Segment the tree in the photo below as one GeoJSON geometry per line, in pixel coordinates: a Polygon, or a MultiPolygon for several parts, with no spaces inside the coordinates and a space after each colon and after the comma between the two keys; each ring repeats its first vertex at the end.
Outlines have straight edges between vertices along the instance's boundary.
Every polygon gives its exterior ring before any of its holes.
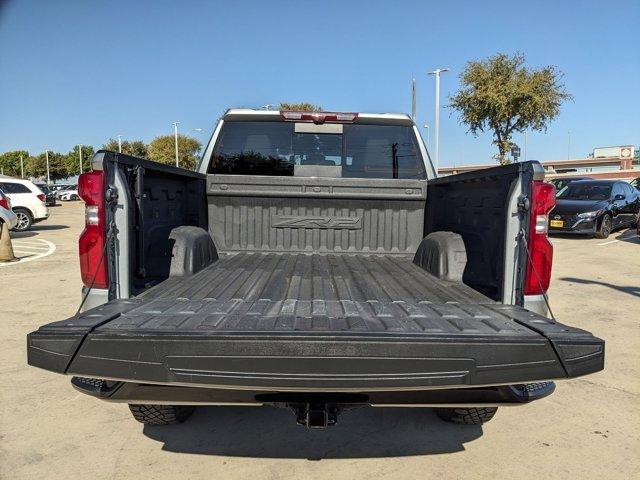
{"type": "Polygon", "coordinates": [[[279,104],[279,110],[299,111],[310,112],[314,112],[323,111],[323,108],[320,106],[305,102],[301,103],[288,103],[284,102],[279,104]]]}
{"type": "MultiPolygon", "coordinates": [[[[75,146],[65,157],[64,160],[67,176],[74,176],[80,174],[80,168],[79,147],[75,146]]],[[[91,160],[95,152],[93,146],[83,146],[81,147],[82,151],[82,171],[86,172],[91,170],[91,160]]]]}
{"type": "MultiPolygon", "coordinates": [[[[0,155],[0,173],[2,172],[6,175],[16,177],[21,177],[21,164],[20,159],[22,156],[23,162],[26,162],[29,157],[29,153],[26,151],[10,151],[4,153],[0,155]]],[[[25,173],[26,176],[26,170],[25,173]]]]}
{"type": "MultiPolygon", "coordinates": [[[[148,155],[148,147],[143,141],[139,140],[127,141],[129,140],[123,140],[121,143],[122,149],[122,153],[142,158],[146,158],[148,155]]],[[[104,144],[101,149],[116,152],[118,152],[118,140],[112,138],[104,144]]]]}
{"type": "MultiPolygon", "coordinates": [[[[148,158],[155,161],[166,164],[175,165],[175,142],[174,135],[163,135],[155,138],[148,146],[148,158]]],[[[202,144],[196,139],[179,133],[178,138],[178,150],[179,166],[186,169],[194,170],[197,162],[197,156],[202,144]]]]}
{"type": "Polygon", "coordinates": [[[460,114],[460,121],[468,126],[470,131],[474,136],[488,128],[493,132],[493,144],[497,146],[499,152],[495,157],[501,164],[508,163],[507,157],[513,132],[523,132],[529,129],[537,131],[546,131],[548,125],[559,113],[561,104],[572,97],[565,89],[562,81],[562,73],[553,66],[547,66],[537,70],[528,69],[525,65],[525,57],[520,52],[512,56],[500,53],[483,60],[468,62],[460,77],[462,88],[458,93],[449,97],[451,107],[460,114]]]}
{"type": "MultiPolygon", "coordinates": [[[[49,176],[52,181],[59,179],[68,177],[65,161],[65,155],[55,152],[49,151],[49,176]]],[[[25,170],[25,176],[27,175],[46,180],[47,176],[46,158],[46,154],[43,153],[35,157],[33,156],[26,161],[25,170]]]]}

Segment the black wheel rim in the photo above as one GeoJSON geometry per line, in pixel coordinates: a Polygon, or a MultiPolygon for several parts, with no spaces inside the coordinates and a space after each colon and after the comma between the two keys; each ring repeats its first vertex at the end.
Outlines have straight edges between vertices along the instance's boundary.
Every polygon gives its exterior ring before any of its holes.
{"type": "Polygon", "coordinates": [[[611,230],[611,221],[609,217],[607,215],[603,220],[603,224],[602,228],[603,234],[608,235],[610,234],[611,230]]]}

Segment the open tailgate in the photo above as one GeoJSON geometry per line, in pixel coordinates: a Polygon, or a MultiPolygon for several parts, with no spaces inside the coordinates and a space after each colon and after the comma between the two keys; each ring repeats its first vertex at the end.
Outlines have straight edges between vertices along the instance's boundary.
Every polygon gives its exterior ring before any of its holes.
{"type": "Polygon", "coordinates": [[[140,298],[113,301],[67,320],[51,323],[28,335],[28,364],[60,373],[133,382],[264,390],[337,391],[420,389],[509,384],[575,377],[602,370],[604,363],[604,341],[585,331],[560,324],[516,306],[496,304],[426,303],[408,305],[403,302],[313,301],[294,300],[245,302],[238,300],[140,298]]]}

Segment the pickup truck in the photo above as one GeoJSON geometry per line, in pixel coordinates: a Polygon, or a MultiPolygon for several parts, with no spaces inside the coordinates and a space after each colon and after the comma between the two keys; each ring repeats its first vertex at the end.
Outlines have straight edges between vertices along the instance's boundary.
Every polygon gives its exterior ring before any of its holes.
{"type": "Polygon", "coordinates": [[[547,237],[548,214],[555,204],[555,191],[538,162],[525,162],[438,178],[416,126],[408,115],[230,109],[219,122],[195,172],[102,150],[93,157],[93,170],[80,176],[79,193],[86,204],[86,227],[80,238],[80,265],[83,282],[83,302],[76,316],[42,326],[28,335],[28,364],[72,377],[71,384],[81,392],[106,401],[128,403],[136,420],[155,425],[183,422],[197,405],[272,405],[290,408],[299,424],[315,429],[335,424],[341,410],[362,406],[431,406],[444,420],[475,425],[491,419],[499,405],[523,405],[553,393],[556,380],[581,376],[604,369],[604,342],[588,332],[548,319],[546,294],[551,277],[552,247],[547,237]]]}

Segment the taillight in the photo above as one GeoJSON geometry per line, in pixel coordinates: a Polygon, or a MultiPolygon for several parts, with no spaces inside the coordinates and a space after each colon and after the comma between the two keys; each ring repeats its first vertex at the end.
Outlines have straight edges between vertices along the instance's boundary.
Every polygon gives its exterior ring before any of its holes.
{"type": "Polygon", "coordinates": [[[37,194],[37,198],[44,203],[46,200],[46,195],[44,194],[37,194]]]}
{"type": "Polygon", "coordinates": [[[354,123],[358,117],[358,113],[323,112],[310,112],[288,111],[281,111],[280,114],[284,121],[291,121],[322,124],[326,122],[335,123],[354,123]]]}
{"type": "Polygon", "coordinates": [[[552,184],[541,181],[534,181],[532,185],[530,223],[528,247],[531,259],[527,261],[524,289],[524,295],[537,295],[545,293],[549,287],[551,276],[553,253],[553,247],[548,238],[548,223],[549,213],[556,204],[555,188],[552,184]]]}
{"type": "Polygon", "coordinates": [[[8,199],[4,194],[0,192],[0,206],[8,210],[10,210],[8,199]]]}
{"type": "Polygon", "coordinates": [[[85,228],[80,236],[79,243],[80,267],[82,280],[85,286],[97,288],[108,288],[108,268],[105,256],[106,230],[104,208],[105,195],[104,180],[104,174],[101,170],[81,174],[78,183],[78,194],[85,203],[85,228]]]}

